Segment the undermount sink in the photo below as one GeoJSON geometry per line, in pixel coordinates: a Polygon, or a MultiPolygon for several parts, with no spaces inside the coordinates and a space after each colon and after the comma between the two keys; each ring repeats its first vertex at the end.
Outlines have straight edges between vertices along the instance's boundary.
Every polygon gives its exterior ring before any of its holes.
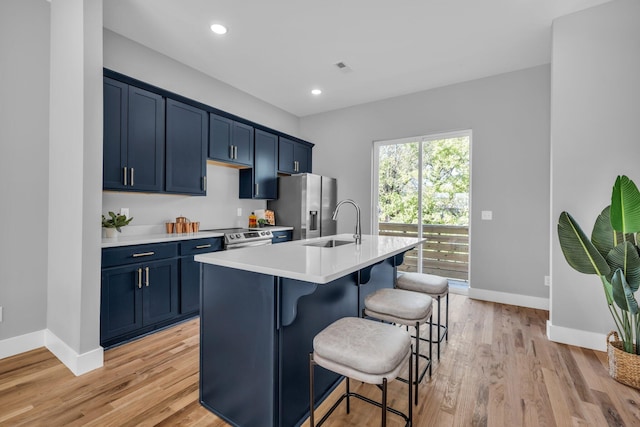
{"type": "Polygon", "coordinates": [[[303,245],[306,246],[310,246],[321,247],[330,248],[354,243],[354,241],[335,240],[331,239],[332,240],[327,240],[310,243],[303,245]]]}

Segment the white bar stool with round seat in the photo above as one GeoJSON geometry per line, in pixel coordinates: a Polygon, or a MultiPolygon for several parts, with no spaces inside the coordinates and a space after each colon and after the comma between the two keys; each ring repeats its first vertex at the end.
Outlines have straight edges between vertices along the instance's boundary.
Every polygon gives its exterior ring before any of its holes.
{"type": "Polygon", "coordinates": [[[366,319],[354,317],[347,317],[338,320],[328,326],[313,338],[313,352],[309,354],[310,404],[310,427],[321,426],[345,398],[347,414],[350,410],[349,397],[355,397],[374,405],[382,409],[382,427],[386,426],[387,411],[403,417],[406,427],[412,426],[412,386],[408,383],[408,415],[387,406],[387,383],[395,379],[408,361],[409,367],[409,375],[413,375],[411,359],[413,353],[409,334],[400,328],[366,319]],[[315,364],[346,377],[346,391],[316,425],[314,418],[314,368],[315,364]],[[350,391],[349,378],[380,386],[382,390],[382,402],[377,402],[359,394],[350,391]]]}
{"type": "Polygon", "coordinates": [[[438,326],[437,341],[436,339],[438,361],[440,358],[440,345],[443,339],[448,341],[449,297],[449,287],[447,279],[440,276],[422,273],[411,272],[407,272],[398,277],[396,286],[397,288],[426,294],[437,300],[437,324],[430,323],[430,327],[434,325],[438,326]],[[441,322],[441,297],[446,297],[445,324],[441,322]]]}
{"type": "MultiPolygon", "coordinates": [[[[393,288],[382,288],[365,297],[363,315],[369,317],[401,325],[415,327],[416,331],[414,367],[414,378],[409,377],[408,382],[413,382],[415,386],[414,397],[416,406],[418,402],[418,384],[422,381],[428,368],[430,378],[432,373],[432,355],[431,342],[429,346],[429,357],[420,354],[420,325],[431,322],[432,314],[432,298],[425,294],[393,288]],[[419,369],[419,358],[427,359],[427,363],[421,373],[419,369]]],[[[432,341],[431,328],[428,341],[432,341]]],[[[399,381],[407,381],[400,377],[399,381]]]]}

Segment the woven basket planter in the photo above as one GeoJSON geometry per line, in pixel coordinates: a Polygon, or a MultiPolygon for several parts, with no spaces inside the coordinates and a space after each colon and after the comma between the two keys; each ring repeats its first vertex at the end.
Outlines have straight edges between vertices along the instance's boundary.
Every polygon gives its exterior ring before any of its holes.
{"type": "Polygon", "coordinates": [[[607,347],[609,367],[609,373],[612,378],[621,383],[635,388],[640,390],[640,355],[624,352],[623,342],[619,340],[617,332],[613,331],[607,335],[607,347]],[[614,341],[609,340],[613,335],[614,341]]]}

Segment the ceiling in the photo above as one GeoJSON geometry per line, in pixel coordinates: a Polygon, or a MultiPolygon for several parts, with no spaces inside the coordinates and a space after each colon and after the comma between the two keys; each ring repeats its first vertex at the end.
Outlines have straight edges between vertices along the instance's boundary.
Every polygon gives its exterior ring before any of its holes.
{"type": "Polygon", "coordinates": [[[609,1],[602,0],[323,0],[104,0],[104,27],[172,58],[299,117],[534,66],[550,62],[551,24],[555,18],[609,1]],[[230,29],[225,36],[216,35],[209,29],[212,23],[222,23],[230,29]],[[309,92],[318,87],[324,92],[316,97],[309,92]],[[336,65],[340,61],[349,67],[342,71],[336,65]]]}

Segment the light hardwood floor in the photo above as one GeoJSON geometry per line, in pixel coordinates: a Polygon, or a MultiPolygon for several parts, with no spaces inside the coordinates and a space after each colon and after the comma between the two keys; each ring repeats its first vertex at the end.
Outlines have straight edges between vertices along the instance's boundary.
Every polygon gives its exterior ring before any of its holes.
{"type": "MultiPolygon", "coordinates": [[[[544,336],[548,312],[478,301],[451,294],[450,341],[444,345],[441,361],[435,363],[433,377],[420,385],[420,402],[414,413],[414,426],[640,426],[640,392],[615,382],[608,376],[606,354],[550,342],[544,336]]],[[[197,319],[105,352],[105,367],[76,378],[44,348],[0,360],[0,426],[223,426],[227,425],[198,404],[198,341],[199,323],[197,319]]],[[[338,408],[326,426],[362,426],[379,425],[379,411],[366,404],[353,399],[351,415],[338,408]]],[[[390,385],[390,405],[406,410],[406,385],[394,380],[390,385]]],[[[379,389],[363,383],[353,388],[377,400],[379,389]]],[[[395,416],[389,415],[389,427],[402,425],[395,416]]],[[[325,404],[317,412],[322,415],[325,404]]]]}

